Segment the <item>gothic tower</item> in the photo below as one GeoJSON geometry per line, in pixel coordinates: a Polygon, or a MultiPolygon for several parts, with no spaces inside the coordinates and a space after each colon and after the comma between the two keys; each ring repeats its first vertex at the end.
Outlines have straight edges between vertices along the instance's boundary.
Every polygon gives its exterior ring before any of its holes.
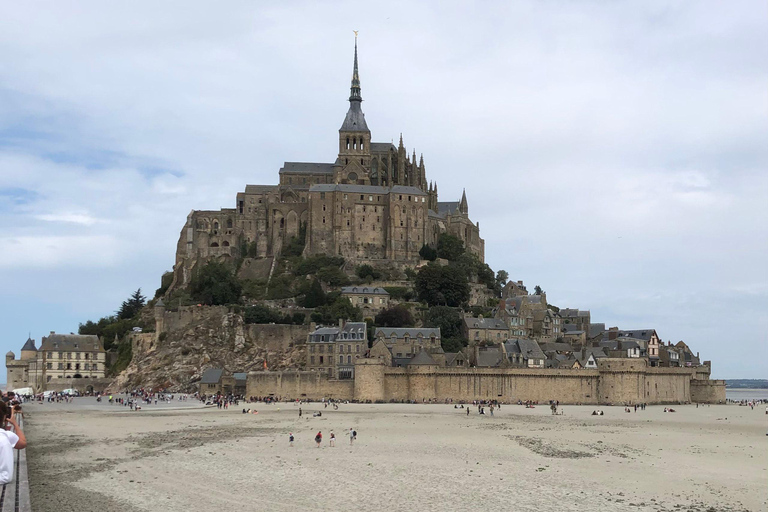
{"type": "Polygon", "coordinates": [[[335,178],[336,183],[346,183],[370,185],[370,172],[371,154],[370,150],[371,136],[361,108],[362,99],[358,69],[357,36],[355,36],[355,47],[353,73],[351,83],[351,93],[349,99],[350,106],[339,132],[339,155],[336,163],[335,178]]]}

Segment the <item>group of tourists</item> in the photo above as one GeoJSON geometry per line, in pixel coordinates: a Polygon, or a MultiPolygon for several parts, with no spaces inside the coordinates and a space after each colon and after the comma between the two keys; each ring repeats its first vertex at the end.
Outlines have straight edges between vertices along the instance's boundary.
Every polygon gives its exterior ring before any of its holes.
{"type": "Polygon", "coordinates": [[[21,402],[12,391],[2,394],[2,400],[0,400],[0,425],[2,425],[2,429],[0,429],[0,486],[13,481],[14,475],[14,449],[19,450],[23,449],[28,445],[24,434],[18,423],[17,418],[23,417],[21,402]]]}

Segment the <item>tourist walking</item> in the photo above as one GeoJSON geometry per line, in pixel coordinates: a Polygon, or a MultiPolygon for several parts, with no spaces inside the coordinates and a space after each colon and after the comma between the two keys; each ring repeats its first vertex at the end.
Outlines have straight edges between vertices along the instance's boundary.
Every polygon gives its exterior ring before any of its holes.
{"type": "Polygon", "coordinates": [[[315,441],[318,449],[319,448],[320,448],[322,441],[322,434],[319,430],[315,437],[315,441]]]}
{"type": "Polygon", "coordinates": [[[352,428],[350,427],[349,432],[350,444],[351,446],[356,439],[357,432],[352,428]]]}
{"type": "Polygon", "coordinates": [[[289,433],[289,446],[292,447],[294,446],[294,435],[291,433],[289,433]]]}
{"type": "Polygon", "coordinates": [[[330,434],[330,438],[329,443],[330,447],[335,447],[336,436],[335,435],[333,431],[331,431],[330,434]]]}

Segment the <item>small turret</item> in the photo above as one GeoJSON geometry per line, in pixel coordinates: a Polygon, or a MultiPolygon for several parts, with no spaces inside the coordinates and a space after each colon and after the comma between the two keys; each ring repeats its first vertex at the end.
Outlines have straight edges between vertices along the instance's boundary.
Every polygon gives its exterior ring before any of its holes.
{"type": "Polygon", "coordinates": [[[23,360],[28,360],[37,358],[37,349],[33,340],[29,337],[24,345],[21,350],[20,358],[23,360]]]}
{"type": "Polygon", "coordinates": [[[467,215],[468,213],[468,206],[465,189],[464,189],[461,200],[459,204],[459,211],[463,214],[467,215]]]}

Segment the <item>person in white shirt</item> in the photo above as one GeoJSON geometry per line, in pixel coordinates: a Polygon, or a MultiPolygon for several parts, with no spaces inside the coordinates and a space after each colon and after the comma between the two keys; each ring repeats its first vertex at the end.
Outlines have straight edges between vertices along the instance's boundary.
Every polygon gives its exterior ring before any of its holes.
{"type": "Polygon", "coordinates": [[[2,429],[0,429],[0,485],[9,483],[13,480],[14,474],[14,449],[24,449],[27,445],[26,439],[22,431],[15,420],[13,412],[6,402],[0,401],[0,425],[2,425],[2,429]]]}

